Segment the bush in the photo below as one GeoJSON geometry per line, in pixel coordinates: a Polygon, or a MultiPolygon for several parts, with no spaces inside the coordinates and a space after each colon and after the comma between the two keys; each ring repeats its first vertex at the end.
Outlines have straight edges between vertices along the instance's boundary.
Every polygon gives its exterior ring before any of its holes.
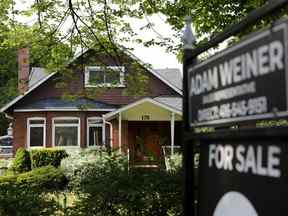
{"type": "Polygon", "coordinates": [[[46,167],[39,168],[28,172],[15,175],[9,175],[0,177],[0,215],[22,216],[51,215],[55,215],[55,212],[59,209],[56,201],[52,199],[52,196],[47,196],[47,192],[54,192],[65,187],[66,183],[66,179],[62,172],[51,165],[46,167]]]}
{"type": "Polygon", "coordinates": [[[51,191],[59,190],[65,188],[67,181],[65,176],[61,170],[49,165],[49,166],[33,169],[32,171],[24,173],[18,175],[16,182],[19,186],[20,187],[27,186],[35,188],[33,189],[38,189],[42,191],[48,191],[53,190],[51,191]]]}
{"type": "Polygon", "coordinates": [[[71,189],[78,194],[78,199],[75,204],[74,208],[69,208],[68,215],[111,215],[115,216],[142,215],[182,215],[182,181],[180,172],[153,171],[151,170],[146,171],[136,170],[128,172],[127,165],[127,158],[113,153],[110,157],[108,154],[102,154],[102,159],[96,163],[91,163],[87,164],[80,169],[76,171],[70,182],[71,189]]]}
{"type": "Polygon", "coordinates": [[[182,167],[182,154],[177,153],[171,156],[168,156],[166,159],[166,166],[167,170],[172,171],[172,172],[175,171],[179,171],[182,167]]]}
{"type": "Polygon", "coordinates": [[[67,157],[61,161],[61,169],[65,175],[69,180],[75,177],[75,175],[79,170],[86,169],[86,167],[89,167],[89,165],[94,164],[102,164],[102,160],[106,158],[108,155],[108,153],[104,151],[98,150],[94,150],[86,149],[79,152],[78,152],[71,154],[67,157]]]}
{"type": "Polygon", "coordinates": [[[45,166],[50,165],[51,165],[57,168],[58,167],[60,166],[61,162],[61,160],[67,157],[68,155],[66,151],[61,149],[56,149],[50,148],[46,149],[42,148],[44,149],[36,149],[30,150],[30,154],[31,158],[32,168],[36,168],[45,166]]]}
{"type": "Polygon", "coordinates": [[[20,173],[29,171],[30,169],[31,171],[31,161],[30,156],[28,151],[23,148],[19,148],[16,153],[15,158],[12,163],[12,166],[10,168],[12,171],[20,173]]]}
{"type": "Polygon", "coordinates": [[[1,176],[0,179],[0,187],[3,185],[12,184],[20,188],[25,187],[27,187],[43,191],[46,191],[62,189],[66,186],[67,182],[65,175],[61,172],[61,170],[50,165],[48,166],[34,169],[31,171],[24,173],[12,175],[10,174],[5,176],[1,176]]]}

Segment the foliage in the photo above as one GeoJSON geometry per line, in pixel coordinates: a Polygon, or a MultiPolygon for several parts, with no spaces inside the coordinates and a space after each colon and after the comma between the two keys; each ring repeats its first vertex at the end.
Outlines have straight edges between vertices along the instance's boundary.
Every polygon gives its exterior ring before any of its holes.
{"type": "Polygon", "coordinates": [[[96,163],[92,163],[86,164],[75,172],[73,177],[70,182],[70,187],[74,192],[78,194],[78,200],[75,201],[75,207],[70,207],[67,211],[68,215],[124,215],[181,215],[182,212],[181,201],[182,188],[181,183],[181,176],[179,172],[154,171],[150,170],[146,171],[136,170],[131,170],[128,173],[127,164],[127,158],[116,154],[102,154],[102,159],[96,163]]]}
{"type": "Polygon", "coordinates": [[[176,172],[180,170],[182,167],[182,154],[176,153],[178,154],[175,154],[171,156],[167,157],[167,161],[166,166],[167,170],[174,172],[176,171],[176,172]]]}
{"type": "Polygon", "coordinates": [[[53,166],[49,165],[44,167],[38,168],[33,169],[32,171],[20,174],[17,177],[16,183],[21,187],[25,186],[26,185],[30,187],[44,191],[50,190],[63,189],[66,185],[67,182],[65,176],[60,169],[58,169],[53,166]]]}
{"type": "Polygon", "coordinates": [[[52,166],[49,166],[36,169],[29,172],[13,175],[8,175],[0,177],[0,215],[17,216],[22,216],[55,215],[55,213],[58,208],[57,203],[52,196],[47,196],[47,192],[53,192],[63,188],[66,184],[66,180],[65,177],[61,171],[52,166]]]}
{"type": "Polygon", "coordinates": [[[30,170],[31,170],[31,161],[29,153],[26,149],[22,148],[19,148],[16,153],[15,158],[13,161],[12,165],[9,169],[15,172],[20,172],[18,173],[26,172],[30,170]]]}
{"type": "Polygon", "coordinates": [[[12,162],[13,162],[12,158],[2,158],[4,159],[0,159],[0,168],[8,168],[6,169],[10,168],[11,165],[12,167],[12,162]]]}
{"type": "Polygon", "coordinates": [[[86,149],[79,152],[70,153],[68,157],[67,157],[61,161],[61,169],[65,175],[69,180],[72,179],[78,170],[85,169],[85,167],[90,165],[93,164],[101,163],[102,158],[106,156],[107,156],[108,152],[103,152],[99,150],[94,150],[86,149]]]}
{"type": "Polygon", "coordinates": [[[69,156],[68,155],[66,151],[62,149],[44,148],[40,148],[42,149],[34,149],[30,150],[31,161],[32,167],[33,169],[39,167],[48,166],[46,165],[51,165],[55,167],[59,167],[62,159],[63,159],[69,156]]]}

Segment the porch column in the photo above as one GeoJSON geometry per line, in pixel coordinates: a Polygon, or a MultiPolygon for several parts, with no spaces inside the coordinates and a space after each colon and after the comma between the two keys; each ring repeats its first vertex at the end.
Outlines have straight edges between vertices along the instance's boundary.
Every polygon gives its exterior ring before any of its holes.
{"type": "Polygon", "coordinates": [[[121,138],[122,128],[122,117],[121,112],[119,112],[118,117],[118,136],[119,150],[121,154],[122,152],[122,142],[121,138]]]}
{"type": "Polygon", "coordinates": [[[171,155],[174,155],[174,139],[175,123],[175,114],[173,111],[171,114],[170,129],[171,127],[171,155]]]}

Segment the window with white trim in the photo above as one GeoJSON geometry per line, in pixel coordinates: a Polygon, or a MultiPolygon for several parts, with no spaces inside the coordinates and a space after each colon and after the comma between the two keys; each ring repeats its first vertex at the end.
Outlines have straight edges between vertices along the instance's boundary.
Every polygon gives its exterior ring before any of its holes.
{"type": "Polygon", "coordinates": [[[80,120],[79,118],[71,117],[58,117],[53,119],[53,146],[58,147],[79,147],[80,145],[80,120]]]}
{"type": "Polygon", "coordinates": [[[96,66],[89,66],[85,68],[85,87],[125,87],[124,81],[124,77],[125,69],[123,66],[108,66],[104,67],[96,66]]]}
{"type": "Polygon", "coordinates": [[[27,146],[28,148],[35,147],[45,147],[46,135],[46,119],[41,117],[35,117],[31,118],[28,118],[27,121],[27,146]]]}
{"type": "Polygon", "coordinates": [[[104,129],[103,119],[99,117],[89,117],[91,118],[87,118],[87,141],[88,147],[96,147],[103,146],[105,141],[105,127],[104,129]]]}

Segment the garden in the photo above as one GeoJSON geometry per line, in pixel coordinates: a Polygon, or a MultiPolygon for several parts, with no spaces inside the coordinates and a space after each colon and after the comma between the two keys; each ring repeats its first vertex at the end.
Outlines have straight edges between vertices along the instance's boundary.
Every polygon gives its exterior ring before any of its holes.
{"type": "Polygon", "coordinates": [[[142,215],[166,215],[171,216],[182,215],[182,189],[181,166],[181,155],[175,155],[168,160],[168,169],[158,170],[129,169],[127,157],[116,152],[111,152],[95,150],[84,150],[77,152],[67,154],[65,150],[59,149],[34,149],[29,151],[19,148],[14,158],[8,166],[8,170],[0,178],[0,215],[14,216],[63,215],[71,216],[76,215],[107,216],[111,215],[115,216],[142,215]]]}

